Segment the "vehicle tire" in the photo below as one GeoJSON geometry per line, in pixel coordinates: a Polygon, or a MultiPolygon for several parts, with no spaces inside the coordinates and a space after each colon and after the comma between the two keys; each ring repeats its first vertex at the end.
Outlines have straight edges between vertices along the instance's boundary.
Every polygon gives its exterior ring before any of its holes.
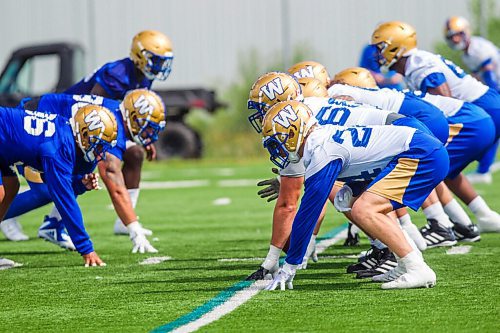
{"type": "Polygon", "coordinates": [[[157,158],[160,160],[174,157],[187,158],[197,158],[201,156],[199,139],[196,133],[191,128],[180,122],[171,121],[167,123],[166,129],[160,135],[158,140],[155,145],[157,149],[157,158]]]}

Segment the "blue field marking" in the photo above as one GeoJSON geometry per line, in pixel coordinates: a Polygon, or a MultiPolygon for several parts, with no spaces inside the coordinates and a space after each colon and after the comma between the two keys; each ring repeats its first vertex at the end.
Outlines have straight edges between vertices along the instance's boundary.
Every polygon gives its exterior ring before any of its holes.
{"type": "Polygon", "coordinates": [[[207,313],[211,311],[216,307],[222,304],[232,297],[236,293],[241,290],[251,285],[255,281],[241,281],[228,288],[224,290],[201,306],[195,309],[191,312],[179,318],[174,321],[154,329],[151,333],[170,332],[175,329],[198,319],[207,313]]]}
{"type": "MultiPolygon", "coordinates": [[[[150,333],[159,333],[170,332],[180,327],[195,321],[211,311],[219,305],[223,304],[238,292],[252,285],[256,281],[241,281],[224,290],[204,304],[185,315],[171,322],[153,329],[150,333]]],[[[348,227],[346,223],[329,231],[322,236],[317,238],[315,242],[319,242],[323,240],[333,238],[348,227]]],[[[281,258],[280,262],[284,261],[285,258],[281,258]]]]}

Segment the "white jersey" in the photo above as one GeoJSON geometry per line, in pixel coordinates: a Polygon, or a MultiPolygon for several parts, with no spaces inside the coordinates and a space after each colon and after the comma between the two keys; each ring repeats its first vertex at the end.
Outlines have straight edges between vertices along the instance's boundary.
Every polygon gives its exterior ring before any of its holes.
{"type": "Polygon", "coordinates": [[[484,64],[490,61],[494,68],[495,73],[497,78],[500,78],[500,53],[497,47],[490,41],[482,37],[476,36],[472,36],[470,39],[470,43],[468,47],[466,52],[463,52],[462,59],[465,64],[471,71],[476,73],[480,71],[484,64]]]}
{"type": "MultiPolygon", "coordinates": [[[[362,104],[345,101],[319,97],[309,97],[304,99],[304,103],[311,109],[313,114],[317,119],[320,125],[330,124],[344,126],[371,125],[385,125],[387,121],[387,117],[392,113],[385,110],[381,110],[369,105],[362,104]]],[[[302,162],[291,163],[285,168],[279,171],[281,176],[296,177],[303,176],[305,172],[305,168],[302,162]]]]}
{"type": "Polygon", "coordinates": [[[420,92],[413,92],[418,96],[423,99],[427,102],[437,107],[443,113],[446,118],[452,117],[463,107],[464,101],[454,98],[438,95],[428,94],[430,93],[424,94],[420,92]]]}
{"type": "Polygon", "coordinates": [[[306,167],[305,179],[307,179],[323,169],[327,164],[336,159],[342,159],[342,169],[338,177],[339,181],[372,180],[380,173],[395,156],[409,149],[409,145],[412,139],[416,129],[403,126],[378,126],[356,127],[345,127],[333,125],[325,125],[317,129],[310,134],[305,144],[303,160],[306,167]]]}
{"type": "Polygon", "coordinates": [[[400,92],[396,90],[387,88],[379,89],[370,89],[357,87],[341,84],[334,84],[327,90],[330,97],[341,95],[351,96],[356,102],[368,104],[375,106],[384,110],[395,112],[399,112],[402,104],[405,97],[404,93],[400,92]]]}
{"type": "Polygon", "coordinates": [[[474,101],[486,93],[488,89],[488,87],[471,76],[467,74],[459,67],[452,62],[440,56],[423,50],[414,49],[409,51],[405,69],[405,81],[411,90],[421,90],[422,83],[430,74],[437,73],[443,74],[451,91],[452,97],[470,102],[474,101]]]}

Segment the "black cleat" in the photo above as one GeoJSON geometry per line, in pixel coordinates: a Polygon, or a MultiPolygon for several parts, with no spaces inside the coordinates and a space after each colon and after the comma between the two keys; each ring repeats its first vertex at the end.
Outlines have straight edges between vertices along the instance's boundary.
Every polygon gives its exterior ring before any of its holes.
{"type": "Polygon", "coordinates": [[[356,232],[352,230],[353,228],[353,224],[351,223],[349,223],[347,235],[347,237],[343,245],[345,247],[358,246],[360,243],[359,236],[359,232],[356,232]]]}
{"type": "Polygon", "coordinates": [[[458,223],[454,223],[454,225],[453,230],[457,241],[471,242],[475,242],[480,241],[481,238],[477,225],[473,224],[469,225],[466,226],[458,223]]]}
{"type": "Polygon", "coordinates": [[[377,275],[383,274],[388,271],[394,268],[398,265],[397,261],[393,253],[387,248],[380,251],[380,257],[377,265],[369,269],[360,271],[357,272],[356,277],[358,279],[366,278],[370,278],[377,275]]]}
{"type": "Polygon", "coordinates": [[[245,279],[246,281],[263,280],[265,279],[266,275],[271,274],[271,272],[263,267],[261,266],[259,269],[250,275],[245,279]]]}
{"type": "Polygon", "coordinates": [[[373,247],[372,248],[368,250],[364,256],[359,259],[358,263],[349,265],[347,268],[347,273],[355,273],[359,271],[370,269],[376,266],[377,265],[382,254],[380,249],[373,247]]]}
{"type": "Polygon", "coordinates": [[[422,228],[421,231],[422,235],[426,241],[428,249],[429,248],[444,246],[454,246],[457,242],[454,232],[451,228],[445,228],[440,225],[437,220],[433,219],[429,219],[427,225],[422,228]]]}

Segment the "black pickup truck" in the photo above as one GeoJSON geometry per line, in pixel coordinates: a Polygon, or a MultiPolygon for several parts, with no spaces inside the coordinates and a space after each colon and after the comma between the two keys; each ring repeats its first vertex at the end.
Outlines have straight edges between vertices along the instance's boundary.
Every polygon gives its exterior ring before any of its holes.
{"type": "MultiPolygon", "coordinates": [[[[52,43],[23,47],[15,50],[11,55],[0,76],[0,106],[16,106],[22,98],[29,96],[35,96],[51,92],[59,92],[63,91],[78,81],[86,74],[83,70],[84,51],[80,45],[72,43],[52,43]]],[[[162,97],[167,109],[167,129],[161,135],[156,145],[159,160],[170,157],[193,158],[198,158],[202,156],[203,145],[199,134],[187,125],[183,120],[192,108],[202,108],[212,113],[218,108],[225,106],[217,101],[214,91],[201,88],[194,89],[154,90],[162,97]]]]}

